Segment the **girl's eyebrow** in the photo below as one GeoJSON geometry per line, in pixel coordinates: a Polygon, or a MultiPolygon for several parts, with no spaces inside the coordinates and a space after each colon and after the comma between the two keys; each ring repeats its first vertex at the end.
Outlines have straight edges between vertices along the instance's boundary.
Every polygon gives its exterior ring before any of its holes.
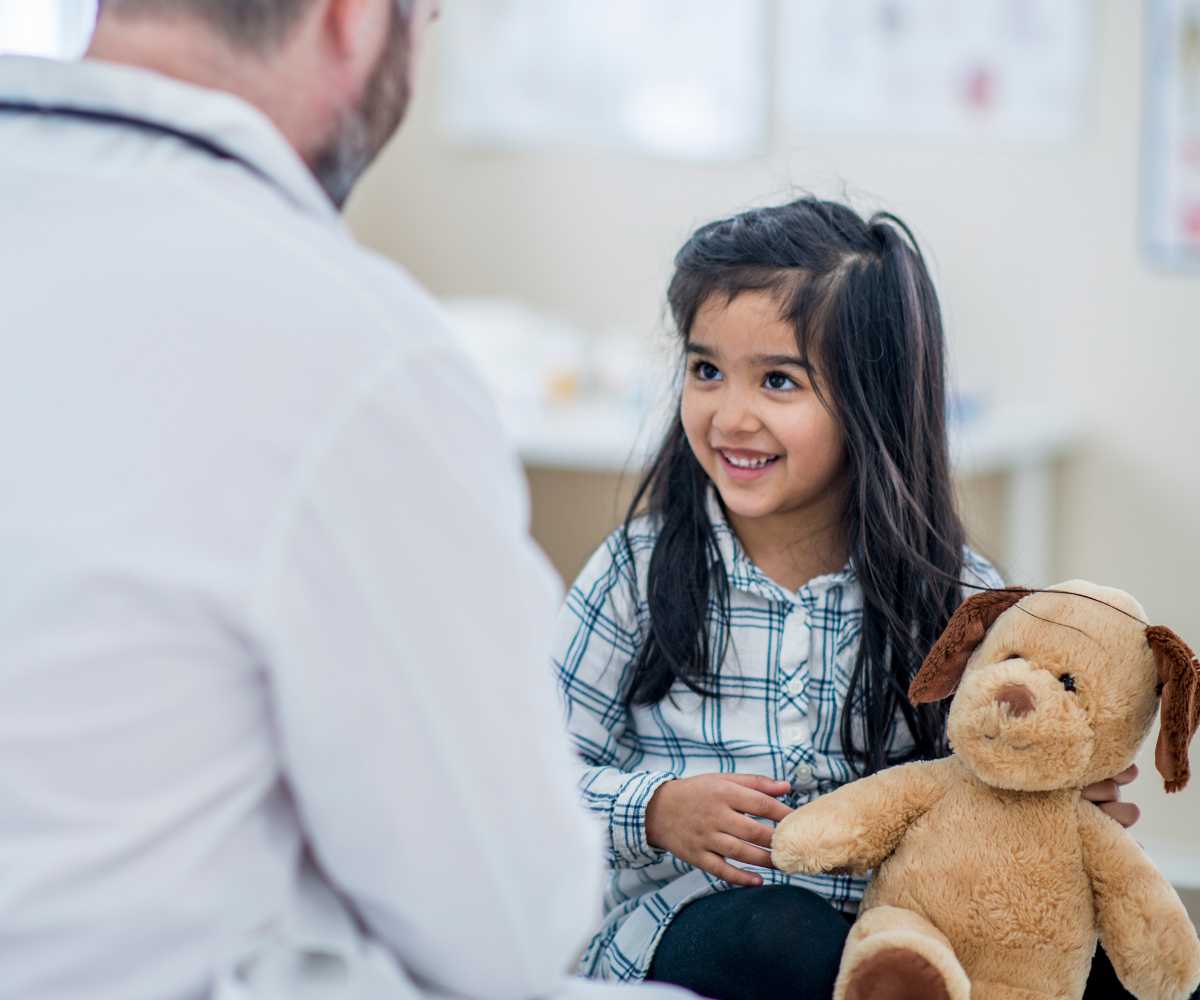
{"type": "Polygon", "coordinates": [[[802,368],[807,371],[812,369],[806,360],[799,356],[791,355],[777,354],[775,355],[755,355],[750,359],[752,364],[763,367],[794,366],[802,368]]]}
{"type": "MultiPolygon", "coordinates": [[[[752,356],[749,360],[752,365],[762,367],[793,366],[802,368],[811,372],[811,365],[803,358],[797,355],[777,354],[761,354],[752,356]]],[[[716,351],[702,344],[690,342],[686,346],[687,353],[709,358],[714,358],[718,356],[716,351]]]]}

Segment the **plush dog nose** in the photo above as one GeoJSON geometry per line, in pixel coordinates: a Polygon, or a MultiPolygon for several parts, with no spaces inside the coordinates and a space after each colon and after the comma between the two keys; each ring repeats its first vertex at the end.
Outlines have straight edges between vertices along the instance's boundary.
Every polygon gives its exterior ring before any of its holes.
{"type": "Polygon", "coordinates": [[[1021,717],[1033,711],[1035,704],[1032,694],[1025,686],[1017,684],[1009,684],[1000,689],[995,696],[995,701],[1008,707],[1010,715],[1014,717],[1021,717]]]}

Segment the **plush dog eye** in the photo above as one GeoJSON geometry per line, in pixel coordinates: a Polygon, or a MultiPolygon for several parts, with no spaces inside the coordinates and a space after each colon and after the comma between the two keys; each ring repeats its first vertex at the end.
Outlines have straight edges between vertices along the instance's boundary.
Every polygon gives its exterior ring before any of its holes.
{"type": "Polygon", "coordinates": [[[1058,678],[1068,692],[1074,692],[1076,689],[1076,685],[1074,677],[1070,673],[1065,673],[1058,678]]]}

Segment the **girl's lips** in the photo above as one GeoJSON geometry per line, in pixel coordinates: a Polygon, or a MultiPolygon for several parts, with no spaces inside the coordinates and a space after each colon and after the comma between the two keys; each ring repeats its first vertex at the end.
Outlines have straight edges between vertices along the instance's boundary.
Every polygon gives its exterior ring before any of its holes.
{"type": "Polygon", "coordinates": [[[739,481],[748,481],[757,479],[769,472],[780,456],[768,456],[751,453],[755,459],[768,458],[764,465],[749,468],[736,465],[730,461],[729,453],[738,458],[744,457],[734,452],[727,453],[723,450],[718,449],[717,451],[722,467],[730,478],[739,481]]]}

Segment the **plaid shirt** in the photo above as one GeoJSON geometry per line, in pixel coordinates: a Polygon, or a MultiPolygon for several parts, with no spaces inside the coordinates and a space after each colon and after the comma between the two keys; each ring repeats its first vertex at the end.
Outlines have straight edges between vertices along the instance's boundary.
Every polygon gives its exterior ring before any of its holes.
{"type": "MultiPolygon", "coordinates": [[[[605,820],[611,873],[603,921],[581,960],[581,972],[593,978],[620,980],[644,979],[659,939],[677,911],[696,898],[729,888],[730,884],[647,844],[645,809],[655,790],[668,780],[711,772],[759,774],[792,783],[784,804],[794,808],[854,778],[843,751],[838,727],[859,642],[862,591],[851,568],[819,577],[791,593],[768,578],[747,558],[710,488],[708,510],[729,582],[730,644],[721,668],[710,682],[719,697],[703,698],[679,684],[657,705],[628,707],[624,700],[634,659],[647,630],[646,575],[657,532],[653,519],[641,518],[631,527],[632,562],[618,530],[595,553],[568,594],[557,625],[554,658],[571,736],[585,764],[580,786],[587,806],[605,820]]],[[[843,875],[789,876],[772,869],[754,868],[766,884],[794,884],[816,892],[844,911],[855,911],[866,880],[843,875]]],[[[989,563],[968,550],[964,578],[987,587],[1003,584],[989,563]]],[[[889,745],[896,753],[911,745],[911,735],[898,715],[889,745]]]]}

